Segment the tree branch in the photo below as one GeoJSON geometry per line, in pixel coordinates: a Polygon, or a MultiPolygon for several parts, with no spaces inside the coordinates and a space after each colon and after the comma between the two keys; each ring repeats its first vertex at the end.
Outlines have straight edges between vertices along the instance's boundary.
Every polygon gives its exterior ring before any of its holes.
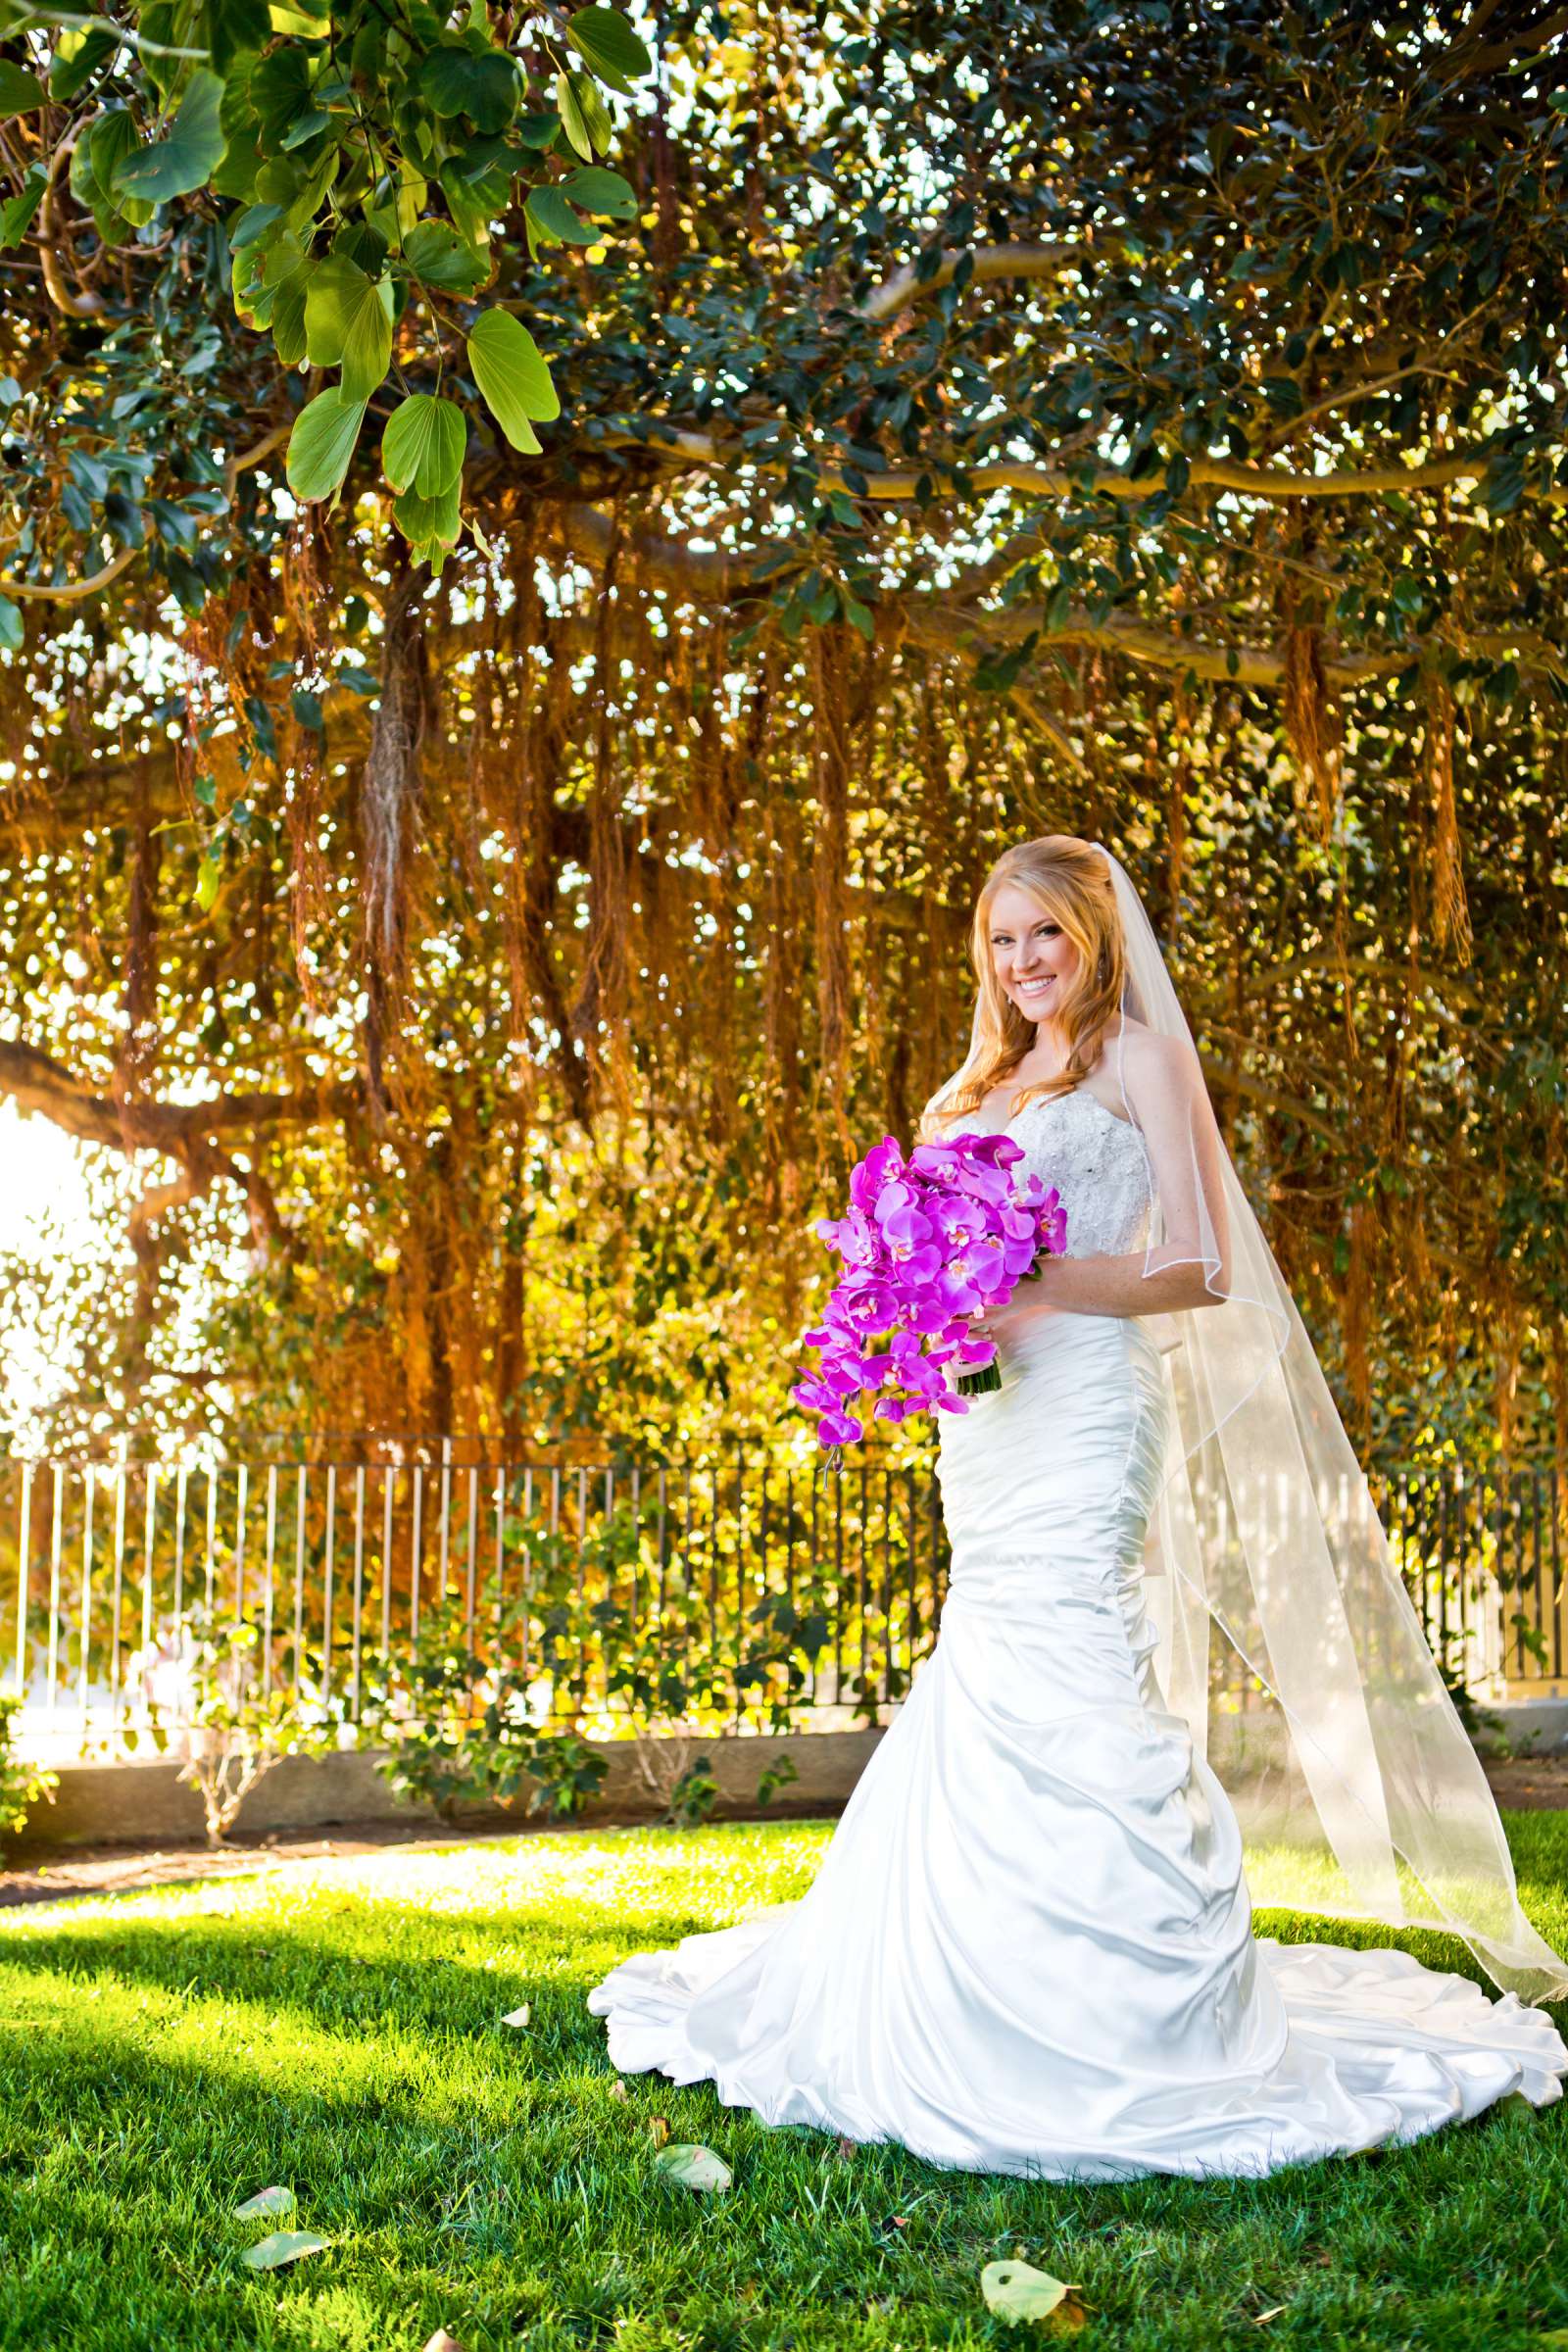
{"type": "Polygon", "coordinates": [[[1090,249],[1086,241],[1041,244],[1008,243],[945,252],[934,271],[921,277],[916,264],[906,265],[858,306],[860,318],[872,322],[882,322],[951,284],[967,253],[973,265],[965,285],[979,285],[1001,280],[1027,279],[1053,275],[1065,265],[1089,257],[1090,249]]]}
{"type": "Polygon", "coordinates": [[[122,574],[142,551],[136,547],[123,550],[91,577],[72,583],[53,584],[37,582],[0,575],[0,592],[14,599],[65,603],[82,601],[99,593],[122,574]]]}
{"type": "Polygon", "coordinates": [[[329,1118],[342,1118],[362,1105],[359,1085],[341,1082],[295,1095],[225,1093],[192,1104],[129,1100],[122,1104],[95,1091],[52,1055],[21,1040],[0,1040],[0,1088],[23,1111],[41,1115],[80,1139],[123,1152],[151,1148],[180,1158],[212,1147],[220,1133],[320,1123],[329,1118]]]}
{"type": "MultiPolygon", "coordinates": [[[[825,466],[816,477],[821,488],[883,503],[913,503],[922,482],[939,495],[956,489],[958,474],[964,488],[981,494],[1002,489],[1043,496],[1102,495],[1132,502],[1142,502],[1161,492],[1164,476],[1154,473],[1135,480],[1119,468],[1007,460],[956,466],[940,464],[858,475],[865,488],[853,487],[839,467],[825,466]]],[[[1491,464],[1492,450],[1486,446],[1451,453],[1416,466],[1393,465],[1313,472],[1227,460],[1195,459],[1189,467],[1189,485],[1268,501],[1369,497],[1450,486],[1482,478],[1491,464]]],[[[757,459],[736,440],[681,427],[642,434],[610,434],[599,446],[641,448],[675,466],[730,470],[745,465],[761,474],[786,471],[782,461],[757,459]]],[[[1568,504],[1568,488],[1548,483],[1532,493],[1549,504],[1568,504]]]]}

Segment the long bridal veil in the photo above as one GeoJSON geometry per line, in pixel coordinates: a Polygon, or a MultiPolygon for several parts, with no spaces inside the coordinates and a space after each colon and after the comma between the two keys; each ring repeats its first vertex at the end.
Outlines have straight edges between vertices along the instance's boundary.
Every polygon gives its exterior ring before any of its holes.
{"type": "MultiPolygon", "coordinates": [[[[1146,1548],[1148,1609],[1160,1635],[1159,1681],[1167,1702],[1218,1775],[1243,1824],[1254,1894],[1307,1909],[1458,1934],[1498,1984],[1530,2002],[1568,1994],[1568,1967],[1524,1917],[1496,1805],[1394,1562],[1366,1482],[1303,1325],[1219,1135],[1185,1017],[1139,893],[1119,860],[1098,844],[1108,864],[1125,942],[1124,1014],[1185,1047],[1191,1081],[1180,1132],[1144,1137],[1156,1204],[1144,1273],[1176,1263],[1201,1263],[1211,1302],[1152,1319],[1168,1392],[1171,1439],[1146,1548]]],[[[1143,1132],[1124,1080],[1125,1027],[1110,1048],[1127,1113],[1143,1132]]],[[[980,1045],[978,1004],[970,1058],[980,1045]]]]}

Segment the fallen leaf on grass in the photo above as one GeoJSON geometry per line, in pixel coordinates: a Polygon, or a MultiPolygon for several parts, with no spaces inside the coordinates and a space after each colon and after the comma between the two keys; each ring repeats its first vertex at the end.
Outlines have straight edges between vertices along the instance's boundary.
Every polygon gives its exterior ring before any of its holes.
{"type": "Polygon", "coordinates": [[[1262,2327],[1281,2315],[1288,2307],[1283,2305],[1271,2307],[1255,2315],[1252,2325],[1262,2327]]]}
{"type": "Polygon", "coordinates": [[[836,2152],[840,2162],[852,2162],[858,2153],[858,2143],[846,2135],[839,2135],[836,2146],[836,2152]]]}
{"type": "Polygon", "coordinates": [[[330,2242],[310,2231],[274,2232],[243,2252],[241,2259],[246,2266],[256,2270],[271,2270],[327,2247],[330,2242]]]}
{"type": "Polygon", "coordinates": [[[282,2215],[290,2213],[295,2209],[295,2196],[293,2190],[283,2185],[272,2185],[254,2195],[235,2209],[233,2219],[246,2220],[269,2215],[282,2215]]]}
{"type": "Polygon", "coordinates": [[[526,2001],[513,2011],[504,2015],[501,2021],[504,2026],[518,2029],[526,2027],[530,2020],[530,2006],[526,2001]]]}
{"type": "Polygon", "coordinates": [[[721,2192],[728,2189],[732,2180],[731,2171],[714,2152],[700,2144],[676,2144],[661,2148],[655,2159],[655,2169],[670,2181],[703,2192],[721,2192]]]}
{"type": "Polygon", "coordinates": [[[623,2078],[618,2077],[611,2083],[609,2095],[613,2099],[624,2101],[629,2100],[629,2092],[623,2078]]]}
{"type": "Polygon", "coordinates": [[[1059,2327],[1083,2326],[1082,2309],[1069,2301],[1073,2286],[1017,2259],[987,2263],[981,2274],[982,2294],[989,2308],[1009,2325],[1019,2325],[1055,2316],[1059,2327]]]}
{"type": "Polygon", "coordinates": [[[466,2352],[459,2340],[443,2328],[438,2328],[423,2348],[423,2352],[466,2352]]]}
{"type": "Polygon", "coordinates": [[[656,2116],[650,2119],[648,2128],[656,2149],[662,2149],[668,2140],[668,2125],[664,2118],[656,2116]]]}

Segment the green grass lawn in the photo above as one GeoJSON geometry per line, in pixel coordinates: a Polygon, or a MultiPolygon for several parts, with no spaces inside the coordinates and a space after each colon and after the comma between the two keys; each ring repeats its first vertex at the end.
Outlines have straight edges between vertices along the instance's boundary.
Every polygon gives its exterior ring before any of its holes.
{"type": "MultiPolygon", "coordinates": [[[[826,2134],[769,2132],[703,2087],[631,2077],[622,2100],[583,1992],[616,1957],[800,1892],[814,1875],[829,1825],[776,1824],[674,1832],[588,1832],[296,1867],[272,1876],[0,1914],[0,2346],[34,2352],[177,2352],[232,2345],[415,2352],[444,2324],[467,2350],[710,2352],[1016,2343],[979,2296],[982,2264],[1014,2252],[1083,2286],[1086,2347],[1412,2346],[1509,2352],[1568,2328],[1568,2110],[1507,2106],[1409,2147],[1239,2183],[1146,2182],[1083,2189],[941,2173],[890,2146],[844,2152],[826,2134]],[[273,2225],[233,2221],[233,2206],[273,2182],[296,2190],[295,2226],[330,2239],[330,2249],[271,2275],[244,2269],[240,2253],[273,2225]],[[710,2200],[667,2185],[651,2171],[654,2118],[731,2164],[733,2190],[710,2200]],[[532,2021],[520,2034],[498,2021],[524,2000],[532,2021]]],[[[1568,1815],[1509,1817],[1527,1906],[1554,1940],[1568,1936],[1568,1815]]],[[[1357,1940],[1356,1931],[1264,1913],[1269,1932],[1357,1940]]],[[[1424,1936],[1413,1947],[1444,1966],[1468,1965],[1460,1948],[1424,1936]]]]}

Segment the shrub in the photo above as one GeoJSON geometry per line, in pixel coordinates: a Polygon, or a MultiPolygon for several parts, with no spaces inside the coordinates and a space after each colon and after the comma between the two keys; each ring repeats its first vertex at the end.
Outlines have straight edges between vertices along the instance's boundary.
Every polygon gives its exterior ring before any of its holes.
{"type": "Polygon", "coordinates": [[[24,1702],[16,1695],[0,1696],[0,1845],[23,1831],[31,1808],[41,1800],[52,1804],[59,1783],[57,1774],[18,1756],[14,1748],[16,1726],[24,1702]]]}
{"type": "MultiPolygon", "coordinates": [[[[480,1658],[469,1645],[462,1610],[455,1597],[425,1615],[412,1656],[401,1664],[381,1661],[385,1690],[371,1719],[391,1750],[376,1767],[399,1795],[429,1806],[446,1821],[466,1807],[510,1807],[522,1798],[525,1812],[565,1819],[581,1811],[605,1778],[606,1764],[575,1731],[554,1730],[532,1712],[530,1685],[520,1672],[480,1658]]],[[[498,1636],[498,1649],[505,1649],[505,1625],[498,1636]]]]}
{"type": "MultiPolygon", "coordinates": [[[[201,1795],[208,1846],[220,1847],[256,1784],[286,1756],[330,1753],[340,1745],[340,1723],[330,1709],[288,1690],[274,1661],[269,1674],[264,1630],[252,1620],[224,1620],[198,1606],[170,1622],[149,1683],[157,1676],[172,1688],[165,1699],[187,1751],[177,1779],[195,1788],[201,1795]]],[[[151,1701],[155,1714],[162,1711],[156,1695],[151,1701]]]]}

